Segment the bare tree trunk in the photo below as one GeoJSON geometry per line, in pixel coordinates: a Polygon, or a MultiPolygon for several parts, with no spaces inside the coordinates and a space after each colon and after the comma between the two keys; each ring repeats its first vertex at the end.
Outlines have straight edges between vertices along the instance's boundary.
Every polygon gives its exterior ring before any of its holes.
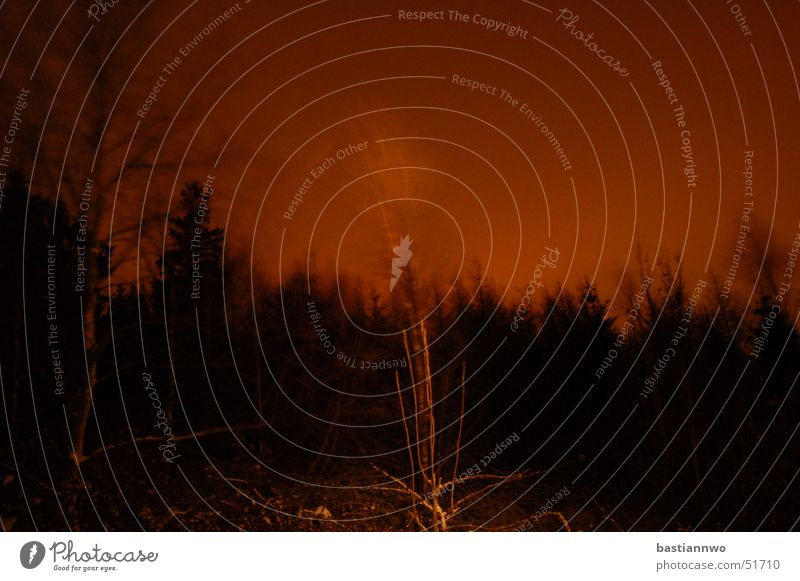
{"type": "Polygon", "coordinates": [[[70,431],[72,439],[70,455],[73,460],[79,464],[87,458],[84,454],[86,434],[93,402],[93,396],[97,381],[97,360],[98,356],[97,339],[97,298],[98,264],[99,260],[96,247],[97,243],[94,231],[90,230],[86,240],[87,252],[86,266],[87,266],[85,290],[82,299],[83,338],[86,354],[87,376],[86,389],[79,388],[73,397],[74,409],[70,431]]]}
{"type": "Polygon", "coordinates": [[[438,486],[435,463],[435,433],[436,433],[429,348],[426,323],[422,322],[409,332],[404,332],[404,341],[411,378],[414,404],[414,423],[416,440],[414,444],[422,485],[420,493],[423,498],[430,498],[433,509],[432,517],[434,530],[439,530],[443,523],[437,495],[438,486]]]}

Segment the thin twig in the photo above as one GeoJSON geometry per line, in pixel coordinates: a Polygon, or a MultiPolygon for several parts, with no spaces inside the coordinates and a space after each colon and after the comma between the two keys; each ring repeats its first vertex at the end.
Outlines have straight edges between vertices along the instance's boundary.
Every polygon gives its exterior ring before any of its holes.
{"type": "Polygon", "coordinates": [[[488,484],[480,489],[469,494],[457,502],[456,506],[461,506],[467,503],[470,499],[483,494],[488,491],[498,487],[503,483],[508,482],[512,482],[524,479],[529,477],[533,474],[524,472],[519,472],[508,476],[492,475],[477,475],[463,479],[462,482],[469,479],[474,480],[485,480],[489,479],[496,480],[502,480],[503,482],[499,484],[495,483],[488,484]],[[482,476],[484,478],[478,478],[482,476]]]}
{"type": "MultiPolygon", "coordinates": [[[[406,413],[405,415],[402,393],[400,386],[399,371],[395,372],[396,383],[400,405],[403,424],[409,455],[412,483],[412,489],[416,491],[415,476],[415,469],[413,459],[413,453],[410,440],[410,436],[407,424],[406,413]]],[[[416,518],[416,503],[413,508],[416,518]]]]}
{"type": "MultiPolygon", "coordinates": [[[[461,394],[461,408],[460,413],[459,428],[456,445],[455,460],[452,482],[456,481],[459,463],[460,447],[464,420],[465,398],[465,376],[466,362],[462,360],[462,371],[461,394]]],[[[454,502],[455,494],[451,492],[451,503],[450,512],[454,512],[454,502]]]]}
{"type": "Polygon", "coordinates": [[[262,425],[260,424],[214,428],[193,433],[177,435],[172,436],[168,438],[164,436],[145,436],[139,437],[129,440],[109,444],[99,448],[82,457],[80,462],[84,462],[94,456],[112,449],[128,445],[132,443],[162,442],[166,439],[176,442],[183,441],[225,433],[247,431],[257,429],[262,425]]]}
{"type": "Polygon", "coordinates": [[[413,368],[407,334],[404,330],[403,335],[404,344],[409,365],[409,370],[411,381],[411,389],[413,398],[415,431],[416,444],[415,446],[417,454],[420,471],[423,477],[423,484],[425,479],[424,468],[420,449],[419,426],[419,409],[416,388],[415,374],[413,368]]]}
{"type": "MultiPolygon", "coordinates": [[[[424,502],[424,497],[414,490],[410,488],[403,482],[390,474],[373,463],[371,461],[370,463],[373,469],[382,474],[393,481],[397,484],[409,494],[417,498],[420,502],[424,502]]],[[[372,488],[378,489],[382,487],[376,486],[372,488]]]]}
{"type": "MultiPolygon", "coordinates": [[[[549,514],[556,516],[561,522],[564,529],[569,532],[572,532],[572,530],[567,519],[564,517],[563,513],[556,511],[548,511],[542,514],[542,516],[549,514]]],[[[541,516],[540,518],[537,520],[541,520],[541,516]]]]}
{"type": "MultiPolygon", "coordinates": [[[[433,394],[432,377],[430,365],[429,346],[427,336],[427,328],[424,321],[421,326],[424,355],[425,375],[426,413],[428,417],[428,439],[429,455],[431,474],[431,490],[436,491],[435,442],[435,418],[433,404],[433,394]]],[[[440,521],[446,528],[446,521],[439,516],[442,512],[438,505],[438,498],[435,494],[432,499],[433,507],[434,530],[438,532],[440,521]]]]}
{"type": "Polygon", "coordinates": [[[609,515],[607,513],[601,504],[595,499],[593,499],[594,504],[598,507],[604,519],[604,520],[608,520],[616,527],[619,532],[625,532],[613,518],[609,515]]]}

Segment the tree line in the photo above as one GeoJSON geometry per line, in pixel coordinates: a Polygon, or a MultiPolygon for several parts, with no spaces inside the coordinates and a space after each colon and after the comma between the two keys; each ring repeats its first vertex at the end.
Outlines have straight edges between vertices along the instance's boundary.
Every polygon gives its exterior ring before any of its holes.
{"type": "MultiPolygon", "coordinates": [[[[173,482],[177,465],[187,471],[212,458],[247,457],[285,475],[368,473],[378,467],[410,482],[407,422],[418,418],[411,397],[414,353],[396,330],[414,323],[396,292],[387,298],[355,278],[339,283],[297,270],[279,284],[260,279],[243,256],[224,256],[224,231],[213,226],[207,205],[199,222],[196,218],[204,198],[204,184],[187,183],[166,226],[163,251],[139,258],[152,266],[131,283],[113,284],[115,269],[132,265],[115,259],[114,243],[83,239],[84,220],[28,188],[24,175],[16,173],[9,177],[0,222],[3,328],[0,367],[4,429],[0,457],[5,484],[0,516],[16,515],[21,527],[94,528],[96,504],[116,505],[129,486],[173,482]]],[[[791,529],[800,513],[797,498],[797,328],[790,309],[775,311],[767,274],[756,305],[748,309],[720,297],[714,281],[688,285],[673,265],[648,266],[643,259],[614,314],[593,285],[547,289],[523,318],[477,270],[448,290],[429,287],[408,267],[403,277],[419,306],[441,304],[426,320],[426,354],[430,380],[435,458],[440,474],[456,474],[490,456],[493,472],[510,474],[527,469],[560,471],[571,491],[575,482],[598,495],[633,527],[721,529],[791,529]],[[769,336],[754,352],[754,341],[768,322],[769,336]],[[491,454],[503,441],[502,454],[491,454]]],[[[141,515],[118,508],[117,527],[133,527],[141,515]]]]}

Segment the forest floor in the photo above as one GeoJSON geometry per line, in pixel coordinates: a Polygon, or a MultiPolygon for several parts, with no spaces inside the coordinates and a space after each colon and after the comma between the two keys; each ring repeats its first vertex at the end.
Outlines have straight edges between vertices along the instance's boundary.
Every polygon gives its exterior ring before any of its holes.
{"type": "MultiPolygon", "coordinates": [[[[172,464],[165,463],[156,451],[142,447],[137,451],[116,449],[82,464],[80,480],[71,485],[58,485],[58,503],[51,487],[40,477],[23,474],[24,494],[17,478],[5,476],[0,517],[6,530],[62,530],[239,531],[414,531],[432,529],[432,513],[410,491],[410,482],[398,480],[402,467],[379,466],[369,462],[347,464],[331,460],[310,466],[299,465],[280,471],[247,452],[225,460],[208,449],[199,451],[183,450],[181,458],[172,464]]],[[[445,514],[446,531],[620,531],[631,527],[619,510],[611,516],[593,490],[573,484],[575,468],[564,467],[548,472],[485,473],[459,481],[451,492],[443,492],[437,499],[445,514]]],[[[637,522],[636,530],[659,529],[654,522],[637,522]]],[[[10,473],[11,466],[3,465],[4,473],[10,473]]]]}

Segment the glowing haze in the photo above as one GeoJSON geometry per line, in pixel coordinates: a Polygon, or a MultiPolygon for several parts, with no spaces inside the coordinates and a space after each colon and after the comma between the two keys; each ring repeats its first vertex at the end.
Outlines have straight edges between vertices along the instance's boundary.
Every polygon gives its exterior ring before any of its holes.
{"type": "MultiPolygon", "coordinates": [[[[798,181],[797,105],[800,95],[789,55],[798,53],[800,6],[773,2],[769,10],[733,11],[727,3],[576,3],[572,6],[519,2],[333,2],[269,4],[220,1],[141,8],[120,4],[100,15],[71,14],[46,47],[40,77],[57,80],[67,70],[63,88],[78,104],[92,82],[110,85],[116,108],[104,137],[112,142],[136,129],[134,144],[156,135],[141,164],[163,163],[165,171],[123,174],[124,209],[136,219],[142,206],[177,209],[174,199],[183,182],[214,176],[213,223],[226,229],[227,251],[248,254],[256,272],[272,278],[309,263],[317,273],[356,277],[383,294],[389,292],[394,247],[405,234],[413,240],[414,272],[446,284],[480,266],[516,302],[545,247],[558,247],[562,258],[547,283],[595,281],[606,296],[613,296],[624,271],[634,269],[638,243],[649,261],[679,259],[688,279],[728,272],[749,201],[747,260],[759,265],[756,237],[768,238],[773,253],[787,248],[797,230],[800,202],[791,192],[798,181]],[[113,48],[102,79],[80,72],[79,63],[100,63],[113,48]],[[80,38],[93,25],[95,54],[80,38]],[[76,64],[52,55],[78,51],[76,64]]],[[[61,13],[55,9],[24,30],[19,46],[41,46],[61,13]]],[[[13,58],[4,75],[4,92],[26,84],[13,58]]],[[[18,5],[1,9],[8,26],[18,27],[28,13],[18,5]]],[[[97,111],[76,107],[63,116],[85,123],[97,111]]],[[[65,133],[49,119],[44,138],[56,141],[65,133]]],[[[34,190],[46,177],[34,171],[34,190]]],[[[127,218],[124,212],[115,218],[118,229],[127,218]]],[[[750,292],[743,274],[738,289],[750,292]]],[[[8,50],[14,35],[3,35],[8,50]]]]}

